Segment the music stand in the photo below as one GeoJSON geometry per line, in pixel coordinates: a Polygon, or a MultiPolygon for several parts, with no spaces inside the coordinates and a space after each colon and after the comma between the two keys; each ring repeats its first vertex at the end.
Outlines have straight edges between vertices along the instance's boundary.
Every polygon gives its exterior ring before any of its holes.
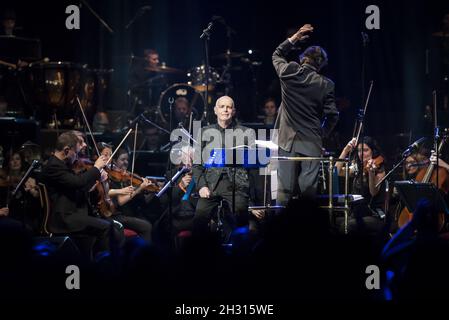
{"type": "Polygon", "coordinates": [[[415,212],[418,203],[422,198],[426,199],[432,203],[439,212],[444,212],[445,214],[449,214],[449,211],[446,203],[442,196],[441,192],[437,189],[435,185],[431,183],[418,183],[410,181],[396,181],[395,186],[398,191],[402,201],[403,201],[407,208],[411,212],[415,212]]]}
{"type": "MultiPolygon", "coordinates": [[[[260,168],[266,165],[260,163],[258,157],[258,148],[250,148],[245,145],[241,146],[237,146],[233,148],[215,148],[210,151],[210,156],[203,166],[206,168],[232,168],[232,173],[233,177],[231,182],[232,184],[232,213],[235,213],[235,209],[236,169],[240,167],[247,169],[260,168]]],[[[219,220],[218,224],[219,228],[223,228],[219,220]]]]}

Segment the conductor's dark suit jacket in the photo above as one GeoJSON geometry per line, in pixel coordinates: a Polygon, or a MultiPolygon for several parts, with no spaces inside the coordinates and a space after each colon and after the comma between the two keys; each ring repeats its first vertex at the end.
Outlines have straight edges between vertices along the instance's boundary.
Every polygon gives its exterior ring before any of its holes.
{"type": "Polygon", "coordinates": [[[280,44],[274,52],[272,58],[275,70],[280,79],[282,100],[274,129],[278,129],[278,143],[279,147],[288,152],[294,151],[309,156],[320,156],[322,145],[322,137],[330,133],[338,120],[338,110],[336,109],[334,91],[334,83],[329,79],[319,74],[314,66],[307,64],[300,65],[296,62],[287,62],[286,57],[293,47],[293,45],[288,39],[280,44]]]}
{"type": "Polygon", "coordinates": [[[83,222],[83,218],[89,216],[87,191],[94,185],[97,180],[100,180],[100,172],[95,166],[85,172],[80,174],[75,174],[65,163],[54,156],[51,156],[42,171],[42,177],[48,191],[51,203],[51,212],[48,223],[49,231],[55,233],[64,233],[75,232],[83,230],[86,226],[83,222]]]}

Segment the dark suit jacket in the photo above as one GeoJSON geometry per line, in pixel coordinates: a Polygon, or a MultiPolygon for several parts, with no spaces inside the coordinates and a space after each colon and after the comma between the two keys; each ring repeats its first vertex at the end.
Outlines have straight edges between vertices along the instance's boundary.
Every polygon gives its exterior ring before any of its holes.
{"type": "MultiPolygon", "coordinates": [[[[221,174],[227,174],[230,181],[233,181],[234,176],[229,167],[223,167],[205,168],[203,165],[195,164],[192,169],[194,178],[196,182],[196,186],[198,191],[204,186],[208,187],[211,192],[214,192],[218,184],[221,174]]],[[[241,190],[245,190],[249,189],[248,170],[242,167],[237,167],[235,173],[236,185],[236,189],[241,190]]],[[[218,124],[215,124],[201,128],[202,135],[208,129],[218,129],[222,135],[222,141],[223,143],[221,147],[224,147],[225,137],[225,129],[221,128],[218,124]]],[[[226,129],[233,129],[245,131],[249,129],[249,128],[239,125],[235,121],[226,129]]],[[[207,147],[208,141],[203,141],[199,138],[198,140],[202,142],[202,147],[201,151],[206,150],[207,154],[209,154],[209,148],[207,147]]],[[[244,141],[246,145],[248,142],[244,141]]]]}
{"type": "Polygon", "coordinates": [[[82,216],[87,216],[89,212],[88,207],[87,192],[100,178],[100,172],[95,166],[81,174],[75,174],[65,163],[54,156],[51,156],[42,171],[42,178],[47,188],[51,203],[51,213],[48,224],[49,230],[54,233],[66,233],[80,231],[86,227],[82,222],[82,216]]]}
{"type": "Polygon", "coordinates": [[[281,83],[282,102],[279,109],[278,117],[274,128],[278,129],[278,144],[284,151],[291,152],[293,144],[296,152],[302,153],[309,156],[317,156],[321,154],[322,140],[323,135],[329,134],[338,120],[338,112],[335,105],[334,88],[334,83],[329,79],[319,74],[315,68],[308,64],[301,65],[296,62],[287,62],[286,57],[293,47],[288,39],[277,47],[272,56],[273,64],[281,83]]]}

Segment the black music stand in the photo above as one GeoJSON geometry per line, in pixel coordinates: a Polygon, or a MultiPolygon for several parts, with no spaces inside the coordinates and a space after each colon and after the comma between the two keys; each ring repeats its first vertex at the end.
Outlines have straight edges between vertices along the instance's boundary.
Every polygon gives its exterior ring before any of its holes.
{"type": "Polygon", "coordinates": [[[449,211],[446,203],[442,196],[441,192],[437,189],[435,185],[431,183],[417,183],[410,181],[396,181],[395,186],[398,191],[402,201],[403,201],[407,208],[410,212],[414,212],[417,208],[418,201],[422,199],[425,199],[431,202],[439,212],[444,212],[445,214],[449,214],[449,211]]]}
{"type": "Polygon", "coordinates": [[[204,165],[205,168],[222,168],[226,167],[228,168],[232,168],[232,173],[233,177],[232,182],[232,212],[235,213],[235,183],[236,169],[240,167],[248,169],[260,168],[267,165],[261,164],[258,158],[258,148],[250,148],[245,145],[232,148],[218,148],[211,150],[210,156],[208,160],[204,165]],[[250,153],[254,153],[252,157],[250,153]]]}

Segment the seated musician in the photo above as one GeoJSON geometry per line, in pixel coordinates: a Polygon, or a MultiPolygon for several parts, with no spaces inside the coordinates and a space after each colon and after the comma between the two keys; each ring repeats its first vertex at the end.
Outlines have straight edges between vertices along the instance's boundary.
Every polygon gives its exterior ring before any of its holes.
{"type": "MultiPolygon", "coordinates": [[[[449,164],[444,160],[440,157],[438,157],[438,165],[439,167],[444,169],[448,171],[449,173],[449,164]]],[[[430,159],[429,159],[432,164],[437,165],[437,157],[435,151],[432,150],[432,153],[430,159]]]]}
{"type": "MultiPolygon", "coordinates": [[[[114,209],[110,218],[121,223],[123,227],[134,231],[141,237],[147,241],[151,241],[151,237],[152,227],[151,223],[143,219],[135,217],[135,213],[130,210],[126,210],[126,204],[142,191],[150,183],[146,178],[144,181],[138,188],[129,185],[127,186],[123,186],[127,184],[113,181],[109,178],[105,183],[109,184],[108,197],[113,201],[114,209]]],[[[98,150],[102,156],[111,157],[112,153],[112,146],[104,143],[98,143],[98,150]]]]}
{"type": "Polygon", "coordinates": [[[7,167],[0,169],[0,198],[4,198],[6,202],[2,205],[8,206],[8,216],[11,218],[21,222],[28,230],[35,234],[40,233],[40,217],[37,213],[40,211],[39,191],[37,186],[36,175],[30,175],[14,197],[11,195],[27,170],[29,165],[24,160],[22,153],[18,152],[14,152],[9,156],[7,156],[7,167]]]}
{"type": "MultiPolygon", "coordinates": [[[[152,212],[152,201],[154,197],[154,193],[149,192],[150,187],[154,185],[152,181],[143,177],[140,185],[136,188],[133,187],[133,192],[131,193],[117,195],[114,199],[119,207],[121,212],[124,216],[140,218],[148,221],[152,221],[151,216],[152,212]]],[[[124,149],[120,148],[114,156],[113,165],[113,170],[121,172],[128,176],[132,173],[128,171],[129,159],[129,153],[124,149]]],[[[114,179],[111,173],[110,188],[117,190],[129,187],[131,184],[130,179],[114,179]]]]}
{"type": "MultiPolygon", "coordinates": [[[[204,234],[208,229],[208,225],[214,211],[219,205],[222,199],[232,211],[233,203],[234,185],[235,187],[235,196],[234,201],[235,209],[235,213],[227,216],[227,218],[230,228],[248,225],[249,218],[248,209],[250,198],[250,188],[248,174],[248,170],[242,167],[233,168],[229,167],[217,167],[205,168],[203,165],[195,163],[193,166],[193,176],[196,183],[198,192],[200,197],[197,204],[193,227],[196,234],[204,234]]],[[[228,129],[240,130],[245,135],[248,129],[238,124],[234,118],[235,112],[234,100],[228,96],[223,96],[217,99],[214,109],[215,114],[217,118],[217,123],[202,128],[202,138],[205,138],[207,131],[213,136],[213,140],[205,141],[198,139],[203,145],[201,151],[203,155],[209,155],[212,148],[225,148],[225,130],[228,129]],[[221,137],[221,143],[216,141],[213,133],[218,133],[221,137]]],[[[232,147],[236,146],[235,135],[233,135],[232,147]]],[[[208,160],[203,158],[201,164],[208,160]]]]}
{"type": "Polygon", "coordinates": [[[154,49],[144,49],[144,58],[135,58],[131,65],[129,77],[129,84],[134,101],[135,97],[137,104],[135,107],[137,112],[142,112],[144,107],[152,107],[158,105],[158,100],[162,92],[167,86],[167,80],[161,72],[160,74],[160,66],[159,53],[154,49]]]}
{"type": "Polygon", "coordinates": [[[413,153],[408,156],[405,161],[404,168],[405,170],[404,175],[404,179],[409,180],[415,180],[420,168],[429,166],[429,160],[428,153],[424,148],[420,148],[420,149],[413,153]]]}
{"type": "MultiPolygon", "coordinates": [[[[83,172],[78,174],[73,171],[73,166],[82,147],[86,145],[82,136],[78,136],[73,132],[65,132],[58,137],[53,155],[48,160],[42,171],[42,179],[47,188],[51,204],[51,209],[52,213],[49,218],[48,225],[48,230],[53,233],[58,234],[85,234],[94,236],[95,240],[93,251],[94,254],[109,249],[109,232],[111,223],[105,220],[89,215],[88,195],[88,191],[92,189],[96,182],[102,180],[102,176],[101,171],[106,164],[108,159],[104,156],[99,157],[91,168],[83,172]]],[[[91,254],[90,247],[81,248],[87,255],[91,254]]]]}
{"type": "Polygon", "coordinates": [[[406,158],[405,162],[405,166],[406,174],[404,178],[408,180],[415,180],[418,174],[421,169],[426,170],[431,162],[436,167],[438,160],[438,166],[444,169],[449,172],[449,164],[445,161],[443,157],[441,156],[437,158],[436,152],[433,150],[429,151],[422,146],[417,152],[413,153],[406,158]],[[430,152],[430,157],[428,156],[430,152]]]}
{"type": "Polygon", "coordinates": [[[196,205],[198,200],[195,191],[195,181],[193,180],[191,171],[193,159],[193,148],[189,146],[184,146],[175,152],[177,152],[176,159],[179,159],[179,165],[173,165],[172,170],[167,170],[166,175],[167,179],[169,179],[175,175],[177,171],[184,167],[188,171],[180,177],[173,186],[172,189],[171,200],[168,193],[165,193],[161,198],[161,204],[163,209],[163,213],[158,221],[159,231],[161,234],[167,232],[170,217],[169,216],[169,207],[171,203],[172,217],[171,216],[172,230],[172,234],[168,236],[175,236],[180,232],[186,230],[191,231],[195,212],[196,205]]]}
{"type": "MultiPolygon", "coordinates": [[[[349,231],[360,231],[372,234],[379,234],[385,225],[385,214],[384,210],[385,190],[381,185],[376,187],[377,183],[385,176],[385,166],[381,152],[375,140],[371,137],[365,136],[363,140],[356,145],[356,139],[354,138],[346,145],[339,157],[340,158],[346,158],[357,146],[357,157],[350,169],[350,175],[353,179],[351,194],[363,195],[364,200],[353,205],[349,225],[349,231]]],[[[335,165],[340,175],[344,175],[343,162],[339,162],[335,165]]]]}

